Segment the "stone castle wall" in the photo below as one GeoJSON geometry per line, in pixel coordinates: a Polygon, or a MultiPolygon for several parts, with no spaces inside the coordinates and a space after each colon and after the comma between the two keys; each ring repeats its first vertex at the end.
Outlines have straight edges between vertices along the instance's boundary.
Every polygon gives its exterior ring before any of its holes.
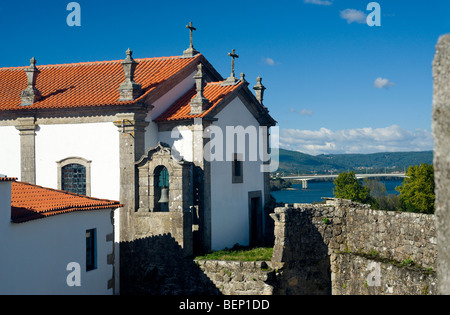
{"type": "Polygon", "coordinates": [[[416,294],[421,293],[436,294],[436,231],[434,225],[435,216],[429,215],[373,210],[368,206],[344,200],[332,199],[324,205],[297,204],[292,207],[277,208],[272,216],[275,221],[275,243],[272,264],[281,268],[278,287],[273,291],[277,294],[416,294]]]}
{"type": "Polygon", "coordinates": [[[270,267],[271,263],[262,261],[254,262],[226,261],[204,260],[200,260],[196,262],[205,275],[212,281],[222,294],[227,295],[272,295],[276,284],[276,271],[270,267]]]}

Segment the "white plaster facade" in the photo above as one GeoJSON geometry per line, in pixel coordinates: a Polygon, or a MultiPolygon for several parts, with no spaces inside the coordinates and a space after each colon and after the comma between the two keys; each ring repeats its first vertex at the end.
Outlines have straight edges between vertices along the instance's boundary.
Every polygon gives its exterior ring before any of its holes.
{"type": "MultiPolygon", "coordinates": [[[[245,149],[248,151],[243,153],[242,148],[238,148],[236,140],[234,150],[228,150],[224,149],[224,161],[211,161],[211,211],[212,249],[222,249],[226,247],[230,248],[237,243],[244,246],[249,245],[250,226],[249,205],[249,192],[258,191],[262,192],[262,197],[261,204],[264,205],[264,174],[260,168],[263,163],[258,155],[256,161],[250,158],[248,150],[253,143],[249,143],[249,138],[245,139],[240,139],[246,141],[245,149]],[[231,158],[234,153],[239,153],[244,157],[243,166],[243,183],[232,183],[232,165],[231,158]]],[[[219,119],[212,126],[217,126],[222,130],[224,137],[224,145],[228,139],[226,137],[226,127],[242,126],[244,129],[250,127],[257,131],[259,124],[255,118],[247,109],[240,99],[236,97],[215,117],[219,119]]],[[[261,214],[261,218],[264,218],[262,211],[264,207],[260,207],[261,214]]]]}
{"type": "Polygon", "coordinates": [[[10,177],[20,178],[21,174],[20,155],[20,138],[19,131],[13,126],[0,126],[0,174],[7,175],[10,177]]]}
{"type": "Polygon", "coordinates": [[[118,200],[120,187],[119,176],[119,159],[118,155],[119,149],[118,129],[111,123],[84,123],[78,124],[40,125],[36,135],[36,184],[45,187],[58,189],[57,180],[57,161],[72,157],[79,157],[91,161],[91,197],[118,200]]]}

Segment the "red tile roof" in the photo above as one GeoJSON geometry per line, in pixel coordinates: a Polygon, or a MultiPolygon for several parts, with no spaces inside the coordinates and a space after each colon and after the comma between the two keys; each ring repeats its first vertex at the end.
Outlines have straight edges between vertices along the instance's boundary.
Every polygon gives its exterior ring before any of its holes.
{"type": "Polygon", "coordinates": [[[190,90],[167,109],[165,112],[155,119],[155,122],[180,120],[198,118],[203,118],[209,114],[213,110],[229,95],[243,85],[243,82],[240,82],[235,85],[221,86],[222,82],[212,82],[205,85],[203,94],[210,102],[210,107],[201,114],[189,115],[191,109],[190,104],[191,100],[196,96],[196,91],[195,87],[190,90]]]}
{"type": "Polygon", "coordinates": [[[101,106],[114,105],[127,105],[136,103],[144,98],[161,84],[192,63],[197,63],[203,56],[199,54],[192,58],[170,57],[135,59],[139,63],[136,69],[134,81],[142,85],[144,93],[141,97],[134,101],[120,101],[119,85],[125,81],[124,70],[120,60],[114,61],[90,62],[72,64],[50,65],[36,65],[40,72],[37,78],[36,88],[40,91],[43,98],[29,106],[21,106],[21,92],[28,86],[25,71],[27,67],[7,68],[0,68],[0,110],[14,110],[56,108],[101,106]]]}
{"type": "Polygon", "coordinates": [[[15,223],[20,223],[70,212],[81,211],[87,211],[103,209],[115,209],[123,206],[117,201],[114,201],[94,198],[75,194],[63,191],[46,188],[22,182],[12,182],[11,203],[11,220],[15,223]]]}

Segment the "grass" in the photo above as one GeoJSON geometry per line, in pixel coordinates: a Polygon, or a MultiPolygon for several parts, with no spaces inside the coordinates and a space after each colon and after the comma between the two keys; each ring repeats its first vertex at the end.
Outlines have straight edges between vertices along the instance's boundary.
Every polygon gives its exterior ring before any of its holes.
{"type": "Polygon", "coordinates": [[[198,260],[216,260],[239,261],[270,261],[272,258],[273,248],[252,248],[236,246],[231,249],[228,249],[212,252],[203,256],[199,256],[194,259],[198,260]]]}
{"type": "Polygon", "coordinates": [[[419,264],[416,263],[410,258],[400,261],[393,259],[382,257],[380,255],[376,250],[372,249],[370,252],[366,253],[361,251],[353,252],[349,250],[337,252],[340,254],[351,254],[364,257],[368,259],[372,259],[380,262],[393,265],[397,267],[413,267],[423,271],[423,273],[427,275],[433,274],[436,272],[431,268],[425,268],[419,264]]]}

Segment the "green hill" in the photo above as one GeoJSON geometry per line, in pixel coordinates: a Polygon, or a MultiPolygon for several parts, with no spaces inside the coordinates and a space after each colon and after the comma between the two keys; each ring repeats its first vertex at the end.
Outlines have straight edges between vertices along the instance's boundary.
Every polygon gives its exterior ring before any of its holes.
{"type": "Polygon", "coordinates": [[[367,173],[394,172],[398,171],[403,172],[410,166],[415,165],[419,165],[423,163],[432,164],[433,160],[433,151],[409,152],[394,152],[367,154],[335,154],[314,156],[294,151],[279,149],[279,166],[278,173],[291,174],[318,174],[339,173],[345,171],[354,171],[357,173],[367,173]]]}

